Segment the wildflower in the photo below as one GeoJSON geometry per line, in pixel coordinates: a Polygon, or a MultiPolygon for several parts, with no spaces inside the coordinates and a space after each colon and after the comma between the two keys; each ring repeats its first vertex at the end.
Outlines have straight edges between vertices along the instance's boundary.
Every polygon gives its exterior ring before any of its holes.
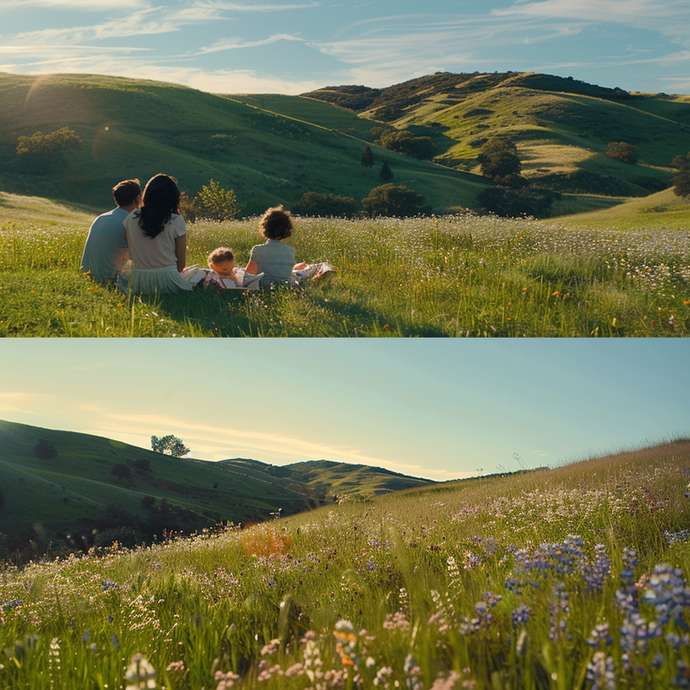
{"type": "Polygon", "coordinates": [[[597,647],[600,642],[604,642],[607,646],[612,643],[612,639],[609,633],[609,623],[603,623],[597,625],[590,635],[586,642],[593,647],[597,647]]]}
{"type": "Polygon", "coordinates": [[[616,686],[615,679],[615,668],[612,656],[607,656],[602,652],[596,652],[593,657],[592,661],[587,665],[586,678],[592,682],[591,690],[615,690],[616,686]]]}
{"type": "Polygon", "coordinates": [[[512,616],[513,626],[515,630],[520,624],[524,624],[528,622],[531,609],[524,604],[520,604],[518,608],[512,612],[512,616]]]}
{"type": "Polygon", "coordinates": [[[8,611],[13,608],[20,606],[21,606],[23,600],[19,599],[15,599],[3,605],[2,608],[3,611],[8,611]]]}
{"type": "Polygon", "coordinates": [[[157,688],[156,679],[156,671],[147,659],[142,654],[138,653],[132,656],[130,665],[126,669],[125,677],[127,681],[130,681],[126,687],[126,690],[148,690],[157,688]]]}
{"type": "Polygon", "coordinates": [[[215,690],[226,690],[234,685],[236,681],[240,680],[240,676],[235,674],[232,672],[223,673],[222,671],[216,671],[214,678],[218,683],[215,690]]]}

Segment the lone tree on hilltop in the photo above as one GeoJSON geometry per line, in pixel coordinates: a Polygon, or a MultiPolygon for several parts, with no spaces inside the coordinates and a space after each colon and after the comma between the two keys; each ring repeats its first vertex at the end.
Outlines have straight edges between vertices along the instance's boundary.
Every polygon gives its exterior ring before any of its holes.
{"type": "Polygon", "coordinates": [[[182,457],[187,455],[191,450],[185,446],[182,440],[172,435],[168,435],[160,438],[155,436],[151,436],[151,445],[153,451],[176,457],[182,457]]]}
{"type": "Polygon", "coordinates": [[[674,194],[685,198],[690,197],[690,152],[686,156],[680,155],[675,156],[671,165],[679,171],[671,180],[673,187],[674,194]]]}
{"type": "Polygon", "coordinates": [[[19,136],[17,140],[17,147],[16,151],[21,165],[27,172],[36,173],[47,173],[54,169],[65,165],[65,155],[68,151],[80,148],[82,139],[72,130],[66,126],[56,131],[46,135],[39,131],[30,136],[19,136]]]}
{"type": "MultiPolygon", "coordinates": [[[[516,145],[510,138],[503,136],[496,136],[489,139],[482,147],[477,158],[481,168],[482,175],[491,179],[498,184],[519,177],[521,172],[521,164],[516,145]]],[[[512,182],[504,186],[516,186],[512,182]]]]}
{"type": "Polygon", "coordinates": [[[361,158],[361,165],[370,169],[374,164],[374,156],[372,151],[368,143],[364,148],[361,158]]]}
{"type": "Polygon", "coordinates": [[[361,201],[369,216],[405,217],[430,213],[430,206],[424,206],[424,196],[402,185],[395,185],[388,183],[372,190],[367,197],[361,201]]]}
{"type": "Polygon", "coordinates": [[[610,142],[607,146],[607,156],[613,159],[633,165],[637,163],[638,158],[637,151],[637,147],[625,142],[610,142]]]}

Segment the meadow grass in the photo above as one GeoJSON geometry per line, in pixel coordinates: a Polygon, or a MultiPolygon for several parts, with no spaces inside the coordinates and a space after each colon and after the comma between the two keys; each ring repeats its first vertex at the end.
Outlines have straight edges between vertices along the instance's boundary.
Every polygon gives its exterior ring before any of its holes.
{"type": "MultiPolygon", "coordinates": [[[[331,261],[339,276],[326,285],[308,285],[304,290],[226,291],[199,288],[187,294],[148,298],[127,296],[78,273],[87,227],[24,224],[2,219],[0,227],[0,336],[341,336],[527,336],[685,336],[690,331],[690,239],[685,205],[675,224],[667,227],[658,224],[658,213],[637,215],[624,230],[610,229],[622,221],[613,217],[593,227],[571,222],[480,217],[470,214],[410,219],[299,219],[291,241],[300,261],[331,261]]],[[[205,265],[208,252],[218,245],[232,246],[242,266],[254,244],[260,243],[255,218],[225,223],[201,222],[188,226],[188,263],[205,265]]]]}
{"type": "Polygon", "coordinates": [[[690,658],[689,517],[690,441],[682,440],[553,469],[482,478],[357,501],[251,527],[232,525],[186,538],[169,535],[153,546],[125,550],[117,547],[31,564],[21,570],[6,563],[0,573],[0,682],[2,688],[127,688],[207,689],[246,688],[360,688],[553,690],[687,687],[690,658]]]}

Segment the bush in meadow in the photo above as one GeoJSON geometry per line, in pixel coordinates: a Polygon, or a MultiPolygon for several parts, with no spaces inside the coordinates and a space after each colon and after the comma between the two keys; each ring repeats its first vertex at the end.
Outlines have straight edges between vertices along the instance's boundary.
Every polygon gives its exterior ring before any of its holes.
{"type": "Polygon", "coordinates": [[[53,445],[49,443],[46,439],[40,439],[34,447],[34,455],[39,458],[46,460],[51,459],[57,456],[57,451],[53,445]]]}

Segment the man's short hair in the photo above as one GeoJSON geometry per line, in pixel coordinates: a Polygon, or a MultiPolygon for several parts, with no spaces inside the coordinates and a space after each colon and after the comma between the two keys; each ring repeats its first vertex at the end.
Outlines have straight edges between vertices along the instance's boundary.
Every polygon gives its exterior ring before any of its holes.
{"type": "Polygon", "coordinates": [[[141,195],[141,189],[139,179],[120,181],[112,190],[113,197],[118,206],[123,207],[128,206],[135,202],[137,196],[141,195]]]}

